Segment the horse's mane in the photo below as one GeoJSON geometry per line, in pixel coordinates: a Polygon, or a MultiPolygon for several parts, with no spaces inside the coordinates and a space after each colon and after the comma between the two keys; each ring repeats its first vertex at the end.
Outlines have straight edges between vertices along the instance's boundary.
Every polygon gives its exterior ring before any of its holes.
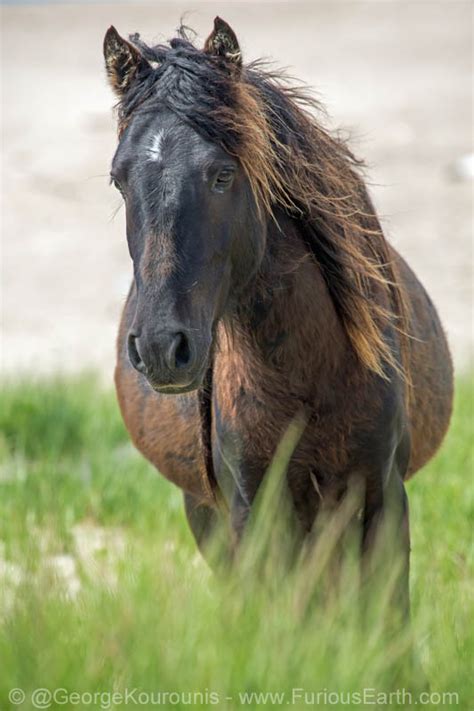
{"type": "Polygon", "coordinates": [[[282,72],[272,71],[265,62],[256,61],[238,70],[226,60],[197,49],[187,35],[185,28],[181,28],[178,36],[167,45],[147,46],[136,33],[129,38],[147,60],[139,70],[119,106],[119,125],[123,131],[133,113],[156,110],[157,106],[166,106],[208,139],[217,143],[239,160],[246,173],[260,209],[273,216],[278,206],[300,221],[307,246],[318,261],[333,301],[351,344],[363,364],[383,377],[387,377],[386,364],[407,377],[405,336],[407,329],[407,309],[389,249],[361,176],[362,163],[355,158],[343,139],[322,127],[314,115],[321,112],[321,106],[304,88],[294,86],[282,72]],[[400,334],[400,349],[394,348],[393,339],[386,336],[395,330],[400,334]]]}

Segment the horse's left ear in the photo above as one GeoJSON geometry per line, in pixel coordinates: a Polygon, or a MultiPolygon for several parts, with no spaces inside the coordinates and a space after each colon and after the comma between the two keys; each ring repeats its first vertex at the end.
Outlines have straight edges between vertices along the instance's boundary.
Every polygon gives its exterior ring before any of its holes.
{"type": "Polygon", "coordinates": [[[239,67],[242,65],[242,56],[240,47],[236,35],[230,26],[223,20],[217,16],[214,21],[214,28],[204,44],[204,51],[209,54],[220,56],[239,67]]]}
{"type": "Polygon", "coordinates": [[[111,26],[107,31],[104,38],[103,49],[106,69],[110,84],[115,93],[121,98],[127,91],[133,78],[139,67],[145,61],[138,49],[133,45],[120,36],[115,27],[111,26]]]}

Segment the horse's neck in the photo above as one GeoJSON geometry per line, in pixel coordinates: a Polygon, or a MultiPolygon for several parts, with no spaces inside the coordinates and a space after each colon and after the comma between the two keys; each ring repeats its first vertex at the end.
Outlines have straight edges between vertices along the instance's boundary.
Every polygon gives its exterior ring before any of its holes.
{"type": "Polygon", "coordinates": [[[235,355],[253,369],[269,378],[273,376],[283,381],[297,392],[305,392],[311,384],[326,379],[328,383],[342,367],[347,355],[347,341],[320,270],[305,246],[304,241],[296,223],[287,219],[281,222],[281,232],[273,224],[269,231],[267,253],[258,276],[250,286],[243,301],[237,308],[229,324],[228,347],[233,349],[235,355]]]}

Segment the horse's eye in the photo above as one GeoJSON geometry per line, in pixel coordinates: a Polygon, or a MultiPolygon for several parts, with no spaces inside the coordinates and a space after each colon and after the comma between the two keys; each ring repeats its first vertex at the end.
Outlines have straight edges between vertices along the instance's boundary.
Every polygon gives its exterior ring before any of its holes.
{"type": "Polygon", "coordinates": [[[121,193],[123,193],[123,190],[121,185],[117,179],[113,177],[111,177],[111,184],[121,193]]]}
{"type": "Polygon", "coordinates": [[[212,187],[213,191],[221,193],[225,191],[230,188],[234,180],[235,174],[235,170],[232,168],[225,168],[220,171],[215,180],[212,187]]]}

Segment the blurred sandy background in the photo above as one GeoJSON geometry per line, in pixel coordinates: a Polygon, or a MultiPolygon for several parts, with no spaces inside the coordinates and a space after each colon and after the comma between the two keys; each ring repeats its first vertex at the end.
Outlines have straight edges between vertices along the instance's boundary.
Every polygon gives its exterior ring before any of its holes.
{"type": "Polygon", "coordinates": [[[449,2],[201,2],[183,1],[151,4],[13,5],[2,7],[2,176],[3,180],[2,233],[2,369],[8,374],[72,371],[94,366],[109,380],[113,371],[115,332],[131,272],[125,238],[123,210],[111,219],[120,202],[107,180],[115,143],[115,129],[111,109],[114,100],[105,82],[101,49],[104,32],[111,23],[123,34],[138,30],[148,40],[162,40],[172,36],[181,16],[205,39],[218,13],[235,28],[247,59],[267,55],[316,88],[337,125],[351,129],[354,152],[366,158],[370,166],[371,190],[389,237],[421,277],[439,308],[459,367],[466,367],[472,352],[472,243],[472,183],[461,174],[458,161],[472,150],[472,2],[449,2]]]}

